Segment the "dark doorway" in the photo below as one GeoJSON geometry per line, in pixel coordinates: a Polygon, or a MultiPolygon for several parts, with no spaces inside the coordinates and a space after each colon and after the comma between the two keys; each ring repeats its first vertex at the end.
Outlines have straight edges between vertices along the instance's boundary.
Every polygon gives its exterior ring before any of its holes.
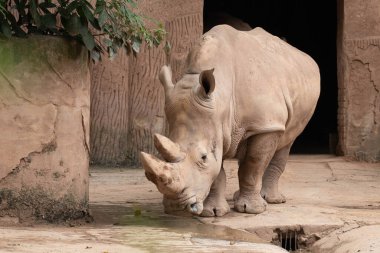
{"type": "Polygon", "coordinates": [[[316,1],[294,0],[237,0],[233,1],[227,0],[205,0],[204,7],[204,22],[205,31],[215,25],[225,23],[224,17],[232,18],[235,23],[237,18],[247,23],[253,28],[259,26],[276,36],[283,38],[290,44],[310,55],[319,65],[321,76],[321,95],[315,112],[313,117],[304,131],[297,139],[294,144],[292,149],[292,153],[335,153],[337,130],[337,72],[336,49],[337,10],[336,1],[316,1]]]}

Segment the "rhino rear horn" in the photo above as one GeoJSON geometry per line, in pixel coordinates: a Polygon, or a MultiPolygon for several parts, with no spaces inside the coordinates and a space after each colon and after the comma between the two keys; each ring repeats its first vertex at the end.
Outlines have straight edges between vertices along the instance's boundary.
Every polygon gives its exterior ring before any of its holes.
{"type": "Polygon", "coordinates": [[[166,137],[159,134],[155,134],[154,137],[154,144],[156,148],[163,158],[168,162],[175,163],[173,162],[178,162],[184,159],[186,155],[185,153],[181,151],[179,145],[173,142],[169,139],[166,137]]]}
{"type": "Polygon", "coordinates": [[[174,87],[174,85],[172,81],[172,72],[170,66],[168,66],[164,65],[161,69],[159,75],[159,79],[165,90],[166,91],[174,87]]]}

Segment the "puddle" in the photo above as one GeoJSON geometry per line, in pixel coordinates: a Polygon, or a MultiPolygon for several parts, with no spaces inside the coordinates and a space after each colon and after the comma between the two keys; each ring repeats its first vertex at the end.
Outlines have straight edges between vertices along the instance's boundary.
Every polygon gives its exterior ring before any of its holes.
{"type": "Polygon", "coordinates": [[[241,230],[234,229],[224,226],[203,223],[196,217],[185,217],[163,214],[161,205],[152,205],[146,206],[134,204],[126,206],[118,205],[91,205],[90,208],[92,214],[95,220],[95,224],[102,225],[127,226],[153,228],[181,234],[189,234],[193,237],[218,240],[226,240],[232,242],[241,241],[239,242],[262,243],[266,243],[262,239],[251,233],[241,230]]]}

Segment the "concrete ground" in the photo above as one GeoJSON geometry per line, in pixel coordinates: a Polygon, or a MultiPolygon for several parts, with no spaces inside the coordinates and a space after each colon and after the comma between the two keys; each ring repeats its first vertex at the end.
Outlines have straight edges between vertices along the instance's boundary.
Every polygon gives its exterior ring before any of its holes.
{"type": "MultiPolygon", "coordinates": [[[[79,226],[37,225],[31,226],[19,225],[0,228],[0,252],[162,252],[257,252],[284,252],[278,245],[301,252],[380,252],[380,163],[372,164],[346,161],[342,158],[329,156],[291,156],[279,186],[287,199],[286,204],[268,205],[267,211],[259,215],[241,214],[234,211],[220,218],[177,217],[164,214],[160,194],[152,183],[147,181],[141,169],[91,167],[90,196],[90,207],[95,223],[79,226]]],[[[228,183],[227,196],[232,208],[232,194],[238,189],[237,178],[237,165],[235,161],[225,162],[228,183]]],[[[10,218],[8,224],[17,223],[10,218]]]]}

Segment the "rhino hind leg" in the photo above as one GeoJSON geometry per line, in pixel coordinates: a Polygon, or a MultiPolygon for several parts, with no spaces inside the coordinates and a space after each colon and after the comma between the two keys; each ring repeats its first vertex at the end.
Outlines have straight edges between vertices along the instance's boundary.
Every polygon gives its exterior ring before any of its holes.
{"type": "Polygon", "coordinates": [[[256,214],[264,212],[267,204],[260,194],[262,186],[262,180],[264,172],[276,151],[279,139],[283,133],[277,132],[273,133],[266,133],[250,137],[247,141],[246,151],[244,156],[240,160],[238,175],[239,179],[239,190],[234,197],[234,206],[236,211],[256,214]]]}
{"type": "Polygon", "coordinates": [[[230,211],[230,208],[228,203],[225,197],[226,181],[226,175],[223,166],[222,167],[218,176],[213,183],[211,187],[210,192],[208,196],[205,200],[203,204],[204,207],[201,216],[208,217],[218,216],[222,216],[230,211]]]}
{"type": "Polygon", "coordinates": [[[279,150],[275,153],[264,173],[262,187],[261,192],[261,196],[269,203],[273,204],[277,204],[286,202],[285,196],[280,193],[278,189],[278,183],[281,176],[285,169],[286,164],[288,159],[290,150],[292,143],[279,150]]]}

